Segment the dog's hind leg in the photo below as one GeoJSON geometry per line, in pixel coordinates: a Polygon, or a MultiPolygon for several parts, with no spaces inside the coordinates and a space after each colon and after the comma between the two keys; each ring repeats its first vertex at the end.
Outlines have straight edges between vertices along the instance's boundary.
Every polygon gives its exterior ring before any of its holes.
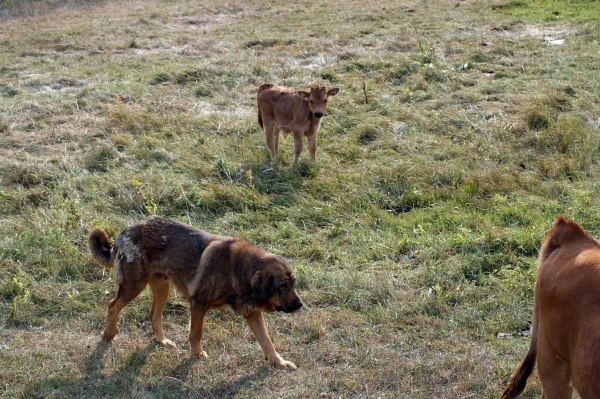
{"type": "Polygon", "coordinates": [[[191,302],[191,311],[190,330],[189,335],[191,355],[197,358],[208,357],[206,353],[202,348],[202,334],[204,319],[207,312],[206,307],[194,304],[195,303],[191,302]]]}
{"type": "Polygon", "coordinates": [[[109,302],[108,309],[107,324],[102,334],[103,340],[111,341],[115,336],[118,331],[117,324],[120,311],[130,302],[142,292],[146,285],[146,280],[139,280],[129,283],[130,284],[124,283],[120,284],[118,288],[116,297],[109,302]]]}
{"type": "Polygon", "coordinates": [[[155,340],[162,344],[163,346],[171,348],[176,348],[176,344],[172,341],[165,338],[162,324],[163,312],[164,307],[168,299],[171,284],[169,279],[164,275],[151,275],[148,281],[148,284],[152,291],[153,300],[150,312],[150,318],[155,340]]]}
{"type": "Polygon", "coordinates": [[[257,340],[269,362],[279,369],[297,369],[296,365],[292,362],[286,361],[277,353],[268,334],[268,333],[262,312],[258,311],[247,315],[243,315],[250,329],[257,340]]]}

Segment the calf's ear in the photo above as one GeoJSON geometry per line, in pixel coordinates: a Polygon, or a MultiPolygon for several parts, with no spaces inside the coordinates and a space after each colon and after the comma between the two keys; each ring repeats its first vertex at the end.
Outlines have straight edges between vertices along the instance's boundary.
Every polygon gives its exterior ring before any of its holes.
{"type": "Polygon", "coordinates": [[[306,91],[300,90],[297,91],[298,96],[302,98],[307,99],[310,97],[310,93],[306,91]]]}
{"type": "Polygon", "coordinates": [[[340,90],[339,88],[332,88],[327,91],[327,95],[329,96],[333,96],[337,95],[340,90]]]}

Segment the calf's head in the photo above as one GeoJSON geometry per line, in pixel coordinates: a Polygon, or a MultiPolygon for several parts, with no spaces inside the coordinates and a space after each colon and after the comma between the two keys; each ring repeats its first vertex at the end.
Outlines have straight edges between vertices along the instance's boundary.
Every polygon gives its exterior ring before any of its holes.
{"type": "Polygon", "coordinates": [[[324,113],[326,109],[328,97],[337,95],[340,89],[338,88],[334,88],[327,90],[324,86],[320,85],[313,85],[310,89],[310,91],[306,91],[302,90],[297,91],[298,96],[309,101],[309,105],[311,112],[314,117],[319,118],[323,117],[324,113]]]}

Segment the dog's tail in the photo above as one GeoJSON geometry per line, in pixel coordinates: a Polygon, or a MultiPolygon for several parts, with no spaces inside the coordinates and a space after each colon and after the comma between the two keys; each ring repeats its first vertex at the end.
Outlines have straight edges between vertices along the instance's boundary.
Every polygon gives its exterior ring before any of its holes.
{"type": "Polygon", "coordinates": [[[274,86],[273,84],[269,83],[264,83],[259,86],[257,93],[258,116],[258,123],[262,130],[263,128],[264,130],[264,125],[263,123],[260,105],[259,97],[261,92],[265,90],[274,86]]]}
{"type": "Polygon", "coordinates": [[[536,288],[536,293],[534,296],[534,304],[531,337],[529,349],[509,383],[501,395],[501,399],[512,399],[517,397],[525,388],[527,381],[533,370],[536,361],[538,336],[539,314],[539,308],[537,298],[537,286],[536,288]]]}
{"type": "Polygon", "coordinates": [[[93,260],[100,265],[106,268],[110,269],[114,267],[114,260],[112,257],[112,244],[106,232],[101,227],[96,227],[89,232],[88,241],[88,247],[93,260]]]}

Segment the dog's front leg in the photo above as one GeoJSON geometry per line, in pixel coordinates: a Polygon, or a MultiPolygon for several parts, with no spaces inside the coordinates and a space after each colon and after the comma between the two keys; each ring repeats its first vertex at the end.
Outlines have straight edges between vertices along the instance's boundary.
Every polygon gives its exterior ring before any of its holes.
{"type": "Polygon", "coordinates": [[[192,304],[191,307],[191,312],[190,331],[189,336],[191,353],[192,357],[199,358],[203,357],[206,358],[208,357],[206,353],[202,348],[202,334],[204,319],[207,312],[206,307],[192,304]]]}
{"type": "Polygon", "coordinates": [[[245,319],[250,329],[257,340],[269,362],[279,369],[297,369],[296,365],[292,362],[286,361],[277,353],[268,334],[262,311],[258,311],[244,316],[245,319]]]}

